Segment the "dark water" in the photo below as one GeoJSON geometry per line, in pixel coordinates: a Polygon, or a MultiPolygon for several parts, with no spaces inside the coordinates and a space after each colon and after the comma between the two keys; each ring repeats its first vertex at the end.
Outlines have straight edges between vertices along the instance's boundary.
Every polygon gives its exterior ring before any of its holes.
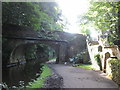
{"type": "Polygon", "coordinates": [[[40,74],[38,75],[35,74],[43,72],[41,70],[42,66],[39,61],[34,60],[36,61],[31,61],[26,63],[26,64],[14,66],[15,67],[4,68],[2,71],[2,81],[6,83],[8,86],[8,87],[17,86],[18,87],[21,81],[22,83],[24,80],[24,85],[28,85],[28,82],[32,81],[32,79],[34,79],[40,76],[40,74]]]}

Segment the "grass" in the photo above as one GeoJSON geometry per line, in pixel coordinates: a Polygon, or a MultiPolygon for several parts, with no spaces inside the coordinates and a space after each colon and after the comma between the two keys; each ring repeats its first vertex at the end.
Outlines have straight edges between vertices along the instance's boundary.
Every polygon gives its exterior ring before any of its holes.
{"type": "Polygon", "coordinates": [[[92,67],[92,65],[86,64],[79,64],[79,66],[78,67],[86,69],[89,69],[94,70],[92,67]]]}
{"type": "Polygon", "coordinates": [[[28,86],[25,87],[30,88],[42,88],[44,85],[44,83],[47,77],[52,75],[52,72],[50,68],[45,64],[42,69],[43,69],[42,73],[41,73],[40,77],[36,78],[38,79],[33,81],[35,82],[30,82],[28,86]]]}
{"type": "Polygon", "coordinates": [[[56,60],[56,57],[51,57],[53,58],[49,58],[49,60],[56,60]]]}

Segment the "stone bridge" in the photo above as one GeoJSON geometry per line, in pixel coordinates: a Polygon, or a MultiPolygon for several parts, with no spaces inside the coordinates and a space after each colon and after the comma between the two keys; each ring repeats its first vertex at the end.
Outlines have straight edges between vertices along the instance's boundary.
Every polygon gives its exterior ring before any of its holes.
{"type": "MultiPolygon", "coordinates": [[[[31,45],[38,44],[36,43],[48,45],[49,46],[55,50],[57,56],[56,63],[61,63],[65,61],[66,60],[68,60],[68,50],[67,52],[68,48],[67,50],[68,45],[69,44],[65,41],[52,40],[46,39],[35,38],[29,37],[30,38],[25,37],[27,38],[13,37],[4,37],[10,40],[12,42],[9,42],[14,44],[12,44],[14,48],[12,50],[10,57],[10,62],[8,63],[12,63],[17,62],[17,58],[18,59],[22,56],[24,56],[25,51],[25,47],[31,45]]],[[[19,61],[21,61],[20,59],[19,61]]],[[[23,59],[24,61],[24,58],[23,59]]]]}
{"type": "MultiPolygon", "coordinates": [[[[5,37],[8,41],[9,42],[8,45],[11,49],[10,57],[10,61],[7,63],[11,63],[18,62],[18,60],[16,60],[22,56],[24,56],[25,51],[25,47],[29,45],[33,45],[38,43],[47,45],[54,49],[56,53],[57,58],[56,63],[61,63],[66,61],[70,58],[68,57],[72,57],[78,53],[79,53],[85,49],[86,49],[86,36],[79,34],[72,34],[60,31],[48,32],[48,34],[46,36],[48,35],[48,37],[50,36],[49,33],[51,34],[51,32],[54,38],[55,35],[60,37],[57,40],[53,39],[49,39],[43,38],[43,35],[45,35],[44,31],[39,32],[35,31],[30,28],[23,26],[11,25],[7,24],[9,25],[3,25],[2,27],[3,33],[2,31],[3,39],[5,39],[5,37]]],[[[25,60],[25,58],[22,59],[25,60]]]]}

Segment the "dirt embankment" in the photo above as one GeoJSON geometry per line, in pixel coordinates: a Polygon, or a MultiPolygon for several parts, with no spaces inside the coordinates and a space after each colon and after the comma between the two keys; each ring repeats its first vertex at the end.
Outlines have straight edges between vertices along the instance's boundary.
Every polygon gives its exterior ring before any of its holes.
{"type": "Polygon", "coordinates": [[[44,85],[44,88],[62,88],[63,86],[63,78],[58,74],[56,72],[51,66],[52,65],[48,65],[52,70],[52,74],[53,72],[52,76],[47,77],[46,81],[44,85]]]}

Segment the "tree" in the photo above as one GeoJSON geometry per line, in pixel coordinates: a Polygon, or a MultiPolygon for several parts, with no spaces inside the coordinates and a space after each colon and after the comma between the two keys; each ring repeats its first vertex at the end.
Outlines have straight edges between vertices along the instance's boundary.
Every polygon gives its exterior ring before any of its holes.
{"type": "Polygon", "coordinates": [[[119,12],[120,6],[120,2],[95,2],[91,1],[91,5],[89,10],[86,14],[86,15],[81,18],[81,20],[85,20],[87,22],[82,22],[82,26],[86,27],[88,25],[90,26],[91,24],[95,27],[97,28],[95,29],[101,32],[101,34],[106,35],[108,35],[108,40],[110,44],[115,44],[119,45],[118,41],[120,40],[120,29],[119,31],[120,25],[120,10],[119,12]]]}
{"type": "Polygon", "coordinates": [[[60,18],[61,13],[56,3],[54,2],[50,2],[44,3],[46,2],[39,2],[41,3],[37,2],[3,2],[2,5],[2,18],[3,24],[13,24],[25,26],[28,26],[34,29],[35,30],[56,30],[57,28],[61,29],[60,28],[58,24],[57,21],[61,19],[60,18]]]}

